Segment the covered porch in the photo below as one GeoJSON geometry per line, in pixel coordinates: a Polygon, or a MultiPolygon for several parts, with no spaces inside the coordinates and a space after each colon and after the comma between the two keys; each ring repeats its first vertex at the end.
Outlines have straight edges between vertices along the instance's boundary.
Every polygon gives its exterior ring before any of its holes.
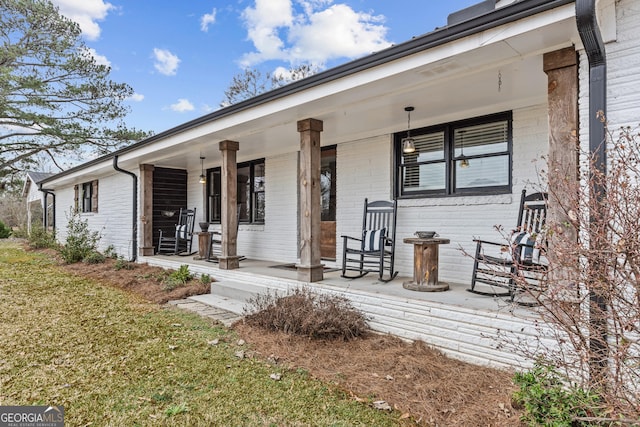
{"type": "Polygon", "coordinates": [[[179,203],[170,209],[198,208],[197,221],[209,222],[209,230],[222,232],[222,269],[242,268],[236,257],[240,254],[256,260],[277,260],[297,266],[297,281],[324,283],[333,277],[321,265],[338,266],[342,254],[341,235],[358,236],[361,232],[362,200],[398,200],[396,268],[405,277],[410,274],[414,264],[412,247],[400,243],[418,230],[434,230],[451,242],[441,248],[440,270],[443,281],[463,282],[471,275],[472,261],[460,251],[473,252],[473,238],[496,239],[495,224],[511,227],[517,217],[519,191],[539,179],[532,161],[546,155],[575,173],[575,158],[579,77],[574,10],[569,4],[542,11],[534,20],[508,21],[502,27],[486,19],[477,18],[478,31],[469,37],[443,38],[439,30],[375,56],[380,61],[363,60],[268,93],[161,134],[147,144],[120,155],[120,166],[138,171],[140,182],[139,246],[136,251],[144,260],[153,255],[161,205],[168,198],[156,190],[161,171],[180,171],[179,203]],[[443,165],[436,180],[432,180],[430,157],[435,151],[425,138],[418,164],[410,164],[399,150],[399,139],[411,129],[423,131],[425,135],[440,126],[449,138],[439,146],[443,165]],[[321,187],[325,151],[333,152],[333,221],[321,217],[321,187]],[[475,143],[460,136],[486,125],[482,120],[502,123],[506,138],[494,141],[480,138],[475,143]],[[461,170],[464,153],[472,156],[470,169],[461,170]],[[503,172],[495,181],[490,171],[496,163],[503,172]],[[410,125],[404,109],[413,106],[410,125]]]}
{"type": "Polygon", "coordinates": [[[436,347],[451,357],[477,364],[510,369],[530,366],[532,362],[515,353],[503,340],[517,336],[520,341],[536,343],[541,339],[549,346],[553,343],[540,337],[541,326],[535,309],[511,303],[505,298],[494,298],[468,293],[469,283],[462,276],[459,282],[449,282],[449,290],[441,292],[419,292],[406,289],[401,285],[412,278],[400,275],[390,282],[380,282],[373,273],[358,279],[347,279],[340,277],[340,271],[332,268],[325,269],[323,280],[311,283],[298,280],[296,269],[272,262],[248,259],[242,261],[237,269],[229,270],[221,269],[218,264],[196,259],[191,256],[175,256],[157,255],[146,257],[139,260],[155,266],[176,269],[183,265],[188,265],[190,271],[196,274],[209,274],[213,279],[210,295],[191,297],[198,301],[241,314],[246,300],[259,293],[274,292],[284,295],[290,289],[306,286],[318,292],[334,294],[347,298],[357,308],[370,317],[369,323],[374,331],[391,334],[411,340],[421,340],[436,347]]]}

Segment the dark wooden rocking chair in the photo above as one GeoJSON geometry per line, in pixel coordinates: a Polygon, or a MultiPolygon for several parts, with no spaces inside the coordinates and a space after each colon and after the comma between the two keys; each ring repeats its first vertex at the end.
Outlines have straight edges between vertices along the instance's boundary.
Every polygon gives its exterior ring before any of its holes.
{"type": "Polygon", "coordinates": [[[397,201],[375,201],[369,202],[365,198],[361,238],[342,236],[343,244],[342,277],[347,278],[360,278],[370,272],[378,273],[380,281],[387,282],[393,280],[398,273],[394,268],[395,240],[397,201]],[[347,275],[347,271],[357,271],[357,275],[351,276],[347,275]],[[387,278],[383,278],[386,270],[387,278]]]}
{"type": "Polygon", "coordinates": [[[192,209],[183,209],[181,208],[179,212],[178,223],[175,227],[175,232],[172,236],[168,236],[160,230],[159,240],[157,254],[188,255],[193,254],[192,249],[192,240],[195,221],[196,209],[195,207],[192,209]]]}
{"type": "Polygon", "coordinates": [[[527,195],[523,189],[521,197],[517,226],[511,234],[510,241],[500,243],[475,239],[476,245],[475,257],[470,292],[482,295],[493,296],[509,296],[512,302],[516,294],[520,291],[536,289],[540,291],[541,279],[547,269],[544,259],[544,252],[546,245],[544,238],[544,228],[546,220],[547,206],[547,193],[538,193],[527,195]],[[489,290],[477,290],[478,284],[488,285],[489,290]],[[496,287],[506,289],[506,291],[497,291],[496,287]]]}

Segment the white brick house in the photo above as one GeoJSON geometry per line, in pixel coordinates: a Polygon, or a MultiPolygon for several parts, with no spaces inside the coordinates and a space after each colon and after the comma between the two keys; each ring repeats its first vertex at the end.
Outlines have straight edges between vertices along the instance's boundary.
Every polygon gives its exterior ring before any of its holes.
{"type": "MultiPolygon", "coordinates": [[[[524,0],[514,1],[483,2],[479,7],[451,15],[448,26],[376,53],[212,113],[45,180],[43,185],[56,194],[56,226],[60,239],[65,239],[66,216],[91,182],[98,181],[94,203],[82,213],[93,229],[101,231],[103,246],[113,245],[118,253],[129,258],[152,256],[159,210],[166,209],[152,194],[165,170],[179,170],[186,174],[178,192],[182,199],[170,208],[197,207],[197,221],[209,221],[213,230],[222,226],[215,202],[219,190],[211,187],[223,163],[222,141],[238,142],[237,166],[247,172],[248,198],[238,200],[241,218],[237,240],[237,252],[251,259],[314,266],[301,252],[306,217],[299,206],[305,191],[301,176],[301,134],[296,126],[310,118],[322,124],[319,140],[335,162],[334,213],[336,243],[333,254],[322,257],[325,264],[339,267],[342,249],[339,235],[360,233],[363,199],[398,199],[398,242],[419,230],[432,229],[452,240],[440,249],[440,279],[451,282],[469,283],[473,261],[460,250],[473,251],[473,237],[496,239],[494,224],[512,225],[516,219],[521,189],[534,189],[538,179],[535,160],[550,153],[550,140],[563,142],[569,151],[577,134],[580,146],[589,150],[589,126],[594,124],[588,103],[594,99],[590,64],[578,19],[583,7],[592,3],[605,48],[607,117],[613,126],[633,124],[640,118],[640,31],[640,10],[633,0],[524,0]],[[467,181],[462,182],[459,131],[503,121],[508,135],[504,150],[479,142],[482,153],[473,158],[473,143],[465,149],[471,158],[467,181]],[[419,178],[410,180],[399,142],[407,132],[407,105],[416,108],[411,114],[411,136],[443,133],[441,151],[426,144],[420,148],[425,159],[438,150],[443,158],[416,168],[419,178]],[[562,95],[552,94],[555,83],[553,71],[575,68],[575,82],[561,88],[562,95]],[[578,112],[558,126],[568,103],[578,112]],[[441,171],[436,182],[425,180],[422,174],[441,171]],[[208,184],[199,183],[202,156],[208,184]],[[495,167],[499,174],[494,180],[487,169],[495,167]],[[137,191],[135,206],[132,200],[134,185],[137,191]],[[485,160],[488,168],[477,167],[485,160]]],[[[402,276],[410,276],[414,265],[411,245],[396,244],[396,266],[402,276]]]]}
{"type": "MultiPolygon", "coordinates": [[[[363,199],[399,199],[398,236],[409,237],[418,229],[435,229],[453,242],[441,248],[441,273],[443,280],[460,281],[470,275],[471,260],[461,256],[459,247],[470,249],[473,236],[494,237],[493,224],[513,224],[520,190],[538,181],[534,160],[548,153],[549,129],[548,80],[543,70],[543,54],[570,47],[579,54],[580,141],[587,147],[589,82],[588,66],[576,23],[575,1],[531,1],[499,2],[492,11],[484,11],[431,33],[214,113],[156,135],[117,153],[119,166],[140,176],[140,165],[186,170],[186,207],[197,207],[199,220],[209,220],[215,228],[219,222],[206,217],[206,191],[198,181],[201,152],[206,170],[221,166],[219,140],[239,141],[238,163],[264,158],[265,184],[265,220],[241,221],[237,249],[252,258],[286,262],[300,261],[296,226],[299,222],[297,176],[299,143],[296,122],[310,117],[322,121],[321,146],[336,146],[336,235],[358,233],[363,199]],[[509,190],[491,194],[451,194],[403,197],[397,190],[398,159],[394,158],[394,134],[406,132],[407,120],[404,106],[415,106],[410,127],[414,129],[436,126],[507,111],[512,113],[512,139],[509,190]]],[[[131,178],[113,169],[113,155],[109,155],[44,180],[44,186],[56,192],[56,227],[62,239],[65,235],[66,215],[74,205],[74,186],[98,179],[97,211],[84,214],[91,226],[103,234],[102,245],[112,245],[124,256],[133,257],[144,245],[144,227],[138,224],[138,248],[133,248],[132,225],[131,178]]],[[[635,92],[640,51],[635,29],[640,19],[631,1],[597,1],[602,34],[607,37],[609,119],[616,124],[631,124],[640,108],[640,99],[635,92]]],[[[411,246],[397,245],[397,265],[400,272],[411,273],[411,246]]],[[[336,259],[340,259],[340,241],[336,243],[336,259]]],[[[144,214],[140,201],[137,209],[144,214]]]]}

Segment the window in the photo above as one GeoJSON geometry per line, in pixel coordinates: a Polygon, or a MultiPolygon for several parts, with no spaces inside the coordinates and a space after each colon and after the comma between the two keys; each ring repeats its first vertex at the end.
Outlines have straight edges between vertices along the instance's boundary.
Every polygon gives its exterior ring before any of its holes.
{"type": "Polygon", "coordinates": [[[396,196],[401,198],[509,193],[511,192],[512,114],[508,112],[433,127],[411,130],[411,135],[415,142],[415,153],[402,153],[402,139],[406,137],[406,132],[394,134],[396,169],[396,196]]]}
{"type": "Polygon", "coordinates": [[[207,170],[207,212],[208,212],[207,217],[208,222],[220,223],[221,219],[221,168],[207,170]]]}
{"type": "Polygon", "coordinates": [[[336,173],[336,145],[326,147],[322,147],[321,156],[321,171],[320,180],[321,202],[321,221],[336,221],[336,188],[337,184],[336,173]]]}
{"type": "MultiPolygon", "coordinates": [[[[264,159],[238,164],[237,169],[237,199],[239,218],[240,222],[247,223],[263,223],[265,218],[265,166],[264,159]]],[[[222,198],[221,167],[207,170],[207,221],[215,223],[221,222],[221,204],[222,198]]]]}
{"type": "Polygon", "coordinates": [[[74,187],[75,195],[75,203],[76,211],[84,213],[93,212],[98,212],[98,180],[83,183],[74,187]]]}

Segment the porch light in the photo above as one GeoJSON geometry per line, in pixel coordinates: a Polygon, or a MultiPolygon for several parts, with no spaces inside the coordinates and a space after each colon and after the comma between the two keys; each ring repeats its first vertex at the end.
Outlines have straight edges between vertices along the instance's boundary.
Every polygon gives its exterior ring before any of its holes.
{"type": "Polygon", "coordinates": [[[201,164],[201,174],[199,178],[199,182],[202,184],[205,184],[206,182],[206,177],[204,173],[203,162],[205,158],[206,157],[200,156],[201,164]]]}
{"type": "Polygon", "coordinates": [[[470,164],[469,165],[469,161],[464,154],[463,149],[464,151],[464,143],[463,138],[466,131],[464,130],[460,130],[459,133],[460,133],[461,149],[461,153],[460,160],[461,158],[460,167],[463,168],[468,168],[470,164]]]}
{"type": "Polygon", "coordinates": [[[402,140],[403,149],[403,153],[408,154],[415,152],[416,148],[415,147],[415,141],[410,135],[410,113],[415,109],[411,106],[407,106],[404,110],[408,113],[408,124],[407,137],[402,140]]]}

